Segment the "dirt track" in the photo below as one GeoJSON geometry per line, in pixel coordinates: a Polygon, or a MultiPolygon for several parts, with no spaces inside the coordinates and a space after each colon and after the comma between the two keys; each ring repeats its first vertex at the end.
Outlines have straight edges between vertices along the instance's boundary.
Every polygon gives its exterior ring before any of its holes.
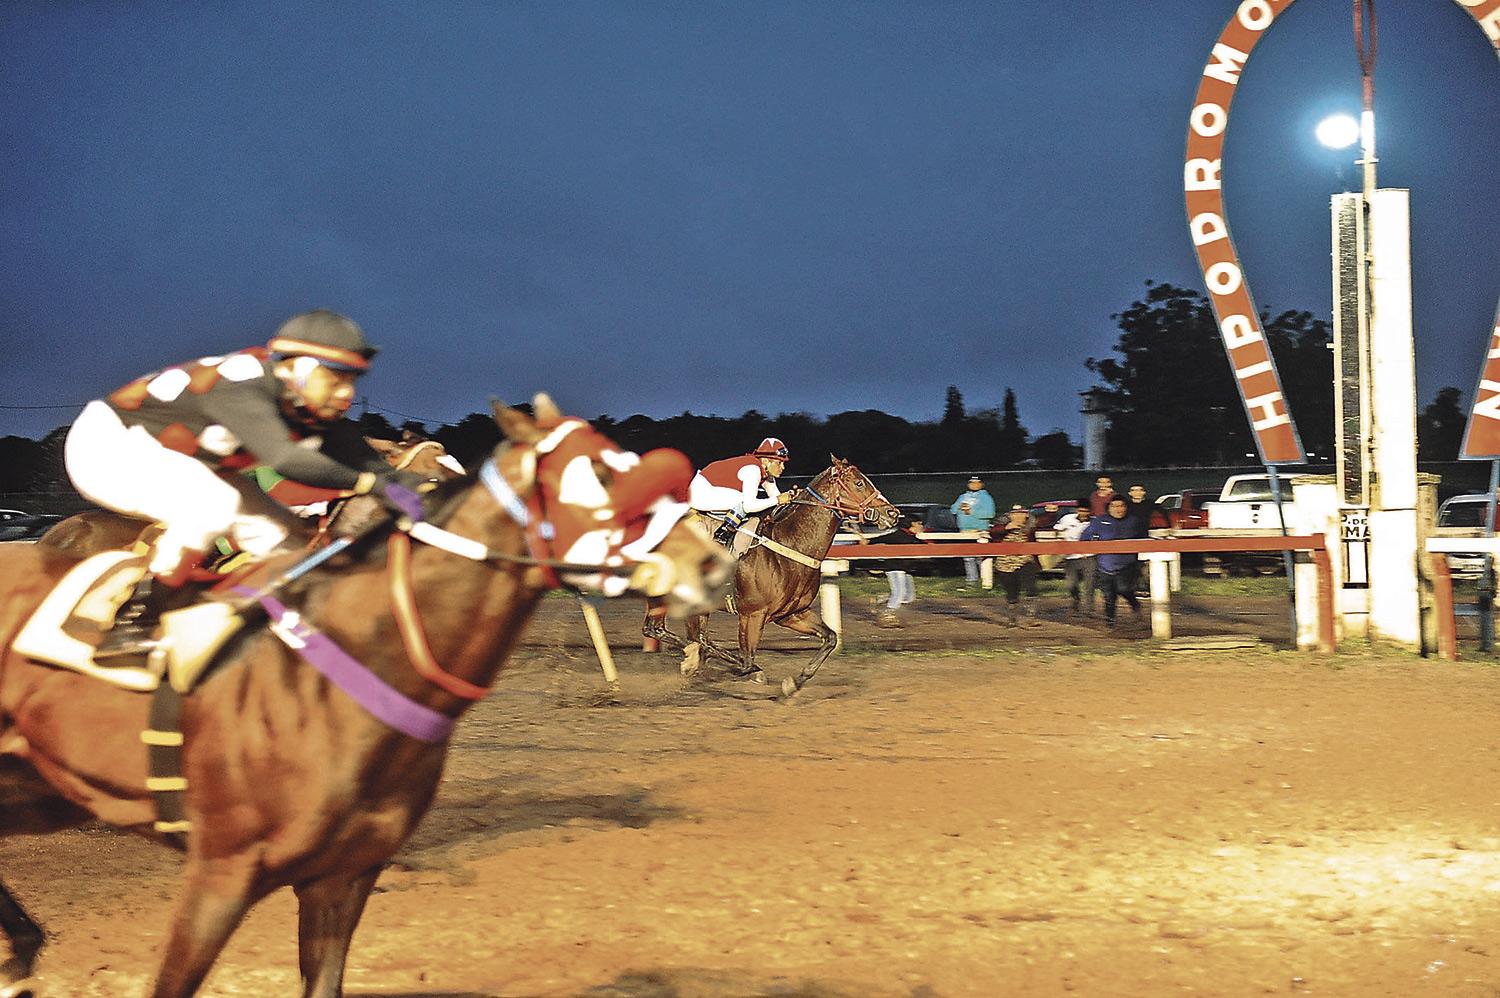
{"type": "MultiPolygon", "coordinates": [[[[634,607],[608,618],[618,644],[623,689],[606,705],[571,603],[551,600],[519,664],[462,726],[438,806],[371,901],[350,961],[351,996],[660,996],[1439,995],[1500,995],[1500,673],[1491,665],[1350,654],[1331,659],[1268,650],[1188,654],[1149,651],[1138,630],[1119,640],[1061,622],[1003,632],[986,619],[991,606],[935,604],[907,631],[874,630],[869,607],[849,607],[849,648],[791,705],[741,683],[684,689],[669,659],[625,652],[634,607]],[[899,643],[965,643],[982,635],[999,649],[889,653],[899,643]]],[[[0,872],[56,935],[42,967],[55,997],[144,995],[170,912],[177,858],[100,828],[51,838],[0,843],[0,872]]],[[[293,905],[278,895],[253,912],[204,991],[207,995],[297,995],[293,905]]],[[[802,653],[771,656],[772,672],[792,672],[802,653]]]]}

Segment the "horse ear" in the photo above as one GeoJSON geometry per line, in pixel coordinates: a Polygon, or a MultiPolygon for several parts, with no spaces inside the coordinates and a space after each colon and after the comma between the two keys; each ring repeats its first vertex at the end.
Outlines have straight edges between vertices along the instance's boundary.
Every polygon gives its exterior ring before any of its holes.
{"type": "Polygon", "coordinates": [[[537,423],[544,425],[553,425],[563,419],[563,413],[550,396],[544,392],[538,392],[533,398],[533,409],[537,423]]]}
{"type": "Polygon", "coordinates": [[[842,466],[845,462],[836,455],[830,453],[831,463],[835,466],[842,466]]]}
{"type": "Polygon", "coordinates": [[[492,409],[496,423],[506,438],[517,443],[529,444],[541,439],[544,435],[538,428],[534,420],[523,412],[505,405],[497,400],[492,400],[492,409]]]}

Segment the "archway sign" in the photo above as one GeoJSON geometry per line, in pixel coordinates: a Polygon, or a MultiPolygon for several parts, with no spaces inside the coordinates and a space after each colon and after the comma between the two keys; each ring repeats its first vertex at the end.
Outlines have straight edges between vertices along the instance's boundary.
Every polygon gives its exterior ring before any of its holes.
{"type": "MultiPolygon", "coordinates": [[[[1270,465],[1304,463],[1306,458],[1227,225],[1221,185],[1222,148],[1231,103],[1245,62],[1266,31],[1295,0],[1242,0],[1215,44],[1203,73],[1190,117],[1184,172],[1185,201],[1192,240],[1262,463],[1270,465]]],[[[1498,313],[1461,457],[1500,457],[1500,317],[1498,313]]],[[[1477,23],[1500,54],[1500,0],[1455,0],[1477,23]]]]}

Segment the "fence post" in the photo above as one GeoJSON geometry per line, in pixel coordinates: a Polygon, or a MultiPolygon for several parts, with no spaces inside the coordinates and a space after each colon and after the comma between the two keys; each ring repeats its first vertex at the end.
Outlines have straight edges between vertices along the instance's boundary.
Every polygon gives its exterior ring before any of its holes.
{"type": "Polygon", "coordinates": [[[1166,639],[1172,637],[1170,603],[1169,567],[1173,554],[1153,552],[1143,556],[1148,558],[1150,591],[1152,637],[1158,639],[1166,639]]]}
{"type": "Polygon", "coordinates": [[[848,560],[831,559],[822,561],[821,572],[824,579],[820,586],[820,615],[824,624],[838,634],[842,636],[841,600],[837,577],[841,573],[849,570],[848,560]]]}
{"type": "Polygon", "coordinates": [[[580,597],[579,602],[589,633],[606,681],[612,685],[617,684],[618,676],[597,606],[588,597],[580,597]]]}
{"type": "Polygon", "coordinates": [[[1311,650],[1319,647],[1321,643],[1318,566],[1311,552],[1297,552],[1294,560],[1295,584],[1294,588],[1296,613],[1295,646],[1300,650],[1311,650]]]}
{"type": "Polygon", "coordinates": [[[1433,583],[1435,621],[1437,638],[1437,649],[1439,658],[1450,661],[1458,659],[1454,603],[1451,573],[1447,555],[1443,553],[1428,553],[1433,583]]]}

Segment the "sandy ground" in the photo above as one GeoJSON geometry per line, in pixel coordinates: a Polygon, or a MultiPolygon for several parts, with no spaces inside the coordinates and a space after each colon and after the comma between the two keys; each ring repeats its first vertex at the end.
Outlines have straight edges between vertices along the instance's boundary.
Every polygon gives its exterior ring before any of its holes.
{"type": "MultiPolygon", "coordinates": [[[[629,651],[636,605],[611,608],[622,686],[609,697],[569,601],[550,599],[516,665],[461,727],[438,804],[373,896],[350,957],[351,996],[590,996],[596,998],[1163,995],[1500,996],[1500,674],[1489,661],[1448,663],[1360,651],[1329,658],[1270,648],[1199,651],[1156,651],[1137,625],[1115,634],[1069,622],[1055,603],[1035,629],[999,627],[993,601],[948,599],[922,605],[902,630],[876,630],[870,604],[847,606],[848,648],[791,704],[742,682],[683,684],[672,659],[629,651]]],[[[126,996],[146,994],[173,901],[177,857],[99,827],[0,844],[2,875],[54,934],[42,968],[52,996],[126,996]]],[[[284,891],[253,911],[206,986],[208,996],[298,995],[292,897],[284,891]]],[[[1284,633],[1282,606],[1270,599],[1189,614],[1182,631],[1284,633]]],[[[766,664],[778,676],[796,670],[807,646],[778,636],[766,664]]]]}

